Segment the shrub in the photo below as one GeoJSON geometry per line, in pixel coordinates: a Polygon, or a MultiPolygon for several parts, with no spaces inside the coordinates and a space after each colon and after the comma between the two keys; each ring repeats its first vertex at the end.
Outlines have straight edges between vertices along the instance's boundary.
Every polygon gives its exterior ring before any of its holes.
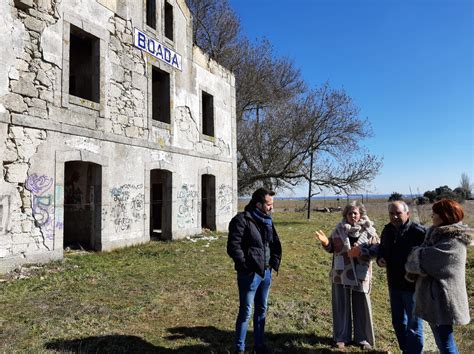
{"type": "Polygon", "coordinates": [[[403,196],[402,194],[397,192],[394,192],[389,196],[388,201],[394,201],[403,200],[403,196]]]}

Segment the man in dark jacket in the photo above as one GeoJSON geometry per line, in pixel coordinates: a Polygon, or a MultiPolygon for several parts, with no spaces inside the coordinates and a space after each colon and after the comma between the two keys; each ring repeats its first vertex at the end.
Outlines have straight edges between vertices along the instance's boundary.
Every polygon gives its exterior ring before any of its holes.
{"type": "Polygon", "coordinates": [[[422,353],[423,345],[423,327],[422,320],[414,315],[415,299],[415,288],[414,283],[408,282],[405,278],[405,265],[408,255],[414,247],[418,246],[424,241],[425,233],[423,226],[409,220],[410,213],[407,204],[402,201],[396,201],[389,204],[388,208],[390,220],[389,224],[385,225],[381,235],[381,240],[377,262],[379,266],[386,267],[390,299],[392,319],[392,323],[397,337],[400,349],[404,353],[422,353]]]}
{"type": "Polygon", "coordinates": [[[229,225],[229,233],[227,245],[227,252],[234,262],[237,273],[237,281],[239,292],[239,311],[236,322],[236,330],[235,349],[237,353],[245,353],[245,340],[253,305],[254,307],[254,314],[253,318],[254,330],[255,354],[268,353],[268,349],[264,344],[264,330],[268,296],[272,278],[272,269],[278,272],[282,251],[280,241],[272,221],[271,212],[273,208],[273,200],[274,192],[260,187],[253,194],[250,203],[245,207],[245,211],[238,214],[232,219],[229,225]]]}

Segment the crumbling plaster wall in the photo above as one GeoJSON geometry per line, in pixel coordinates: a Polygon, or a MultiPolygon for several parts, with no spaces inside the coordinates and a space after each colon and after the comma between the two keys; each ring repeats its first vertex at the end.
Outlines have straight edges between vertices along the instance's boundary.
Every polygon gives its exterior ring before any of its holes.
{"type": "MultiPolygon", "coordinates": [[[[94,162],[102,165],[102,249],[110,249],[149,240],[149,191],[150,170],[156,168],[173,171],[173,239],[200,232],[200,176],[205,173],[216,175],[216,223],[218,229],[225,229],[230,218],[236,211],[236,170],[235,119],[235,83],[232,75],[192,46],[190,15],[182,0],[175,1],[175,41],[167,44],[183,57],[183,71],[170,70],[173,82],[172,103],[173,116],[169,128],[150,125],[148,92],[150,64],[166,66],[133,46],[133,27],[143,29],[143,8],[134,1],[54,0],[10,0],[0,2],[0,90],[0,154],[2,161],[0,180],[0,273],[19,263],[40,262],[63,257],[62,243],[64,176],[64,162],[75,160],[94,162]],[[64,55],[68,44],[69,22],[96,35],[101,39],[101,102],[98,106],[67,99],[68,78],[65,74],[69,64],[64,55]],[[215,113],[215,137],[208,139],[200,133],[200,102],[201,88],[214,95],[215,113]]],[[[154,37],[164,43],[163,37],[158,30],[154,37]]]]}
{"type": "MultiPolygon", "coordinates": [[[[51,73],[52,67],[42,61],[41,54],[38,50],[40,34],[46,23],[54,23],[57,18],[46,1],[38,1],[36,5],[38,10],[32,10],[33,16],[27,16],[17,10],[13,5],[13,1],[2,1],[0,5],[1,20],[0,45],[0,115],[0,150],[2,158],[2,172],[0,180],[0,257],[7,262],[2,262],[2,269],[15,262],[32,259],[39,261],[57,258],[58,254],[52,251],[52,238],[42,226],[43,220],[41,213],[34,214],[35,207],[39,211],[45,199],[36,198],[33,189],[47,186],[27,174],[37,149],[45,140],[47,136],[46,131],[11,124],[12,114],[31,112],[31,114],[40,115],[44,113],[47,87],[43,85],[51,73]]],[[[33,5],[33,1],[18,1],[19,7],[33,5]]]]}

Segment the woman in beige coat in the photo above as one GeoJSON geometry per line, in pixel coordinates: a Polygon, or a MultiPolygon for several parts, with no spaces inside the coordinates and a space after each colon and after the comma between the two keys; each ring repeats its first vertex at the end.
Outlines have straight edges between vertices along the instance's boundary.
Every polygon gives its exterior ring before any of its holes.
{"type": "Polygon", "coordinates": [[[362,349],[371,349],[375,343],[373,331],[370,296],[372,272],[372,260],[377,254],[379,239],[372,223],[367,216],[365,207],[361,203],[353,202],[345,207],[342,214],[343,218],[341,222],[337,224],[329,239],[322,231],[316,231],[315,236],[327,252],[333,253],[332,267],[330,273],[332,289],[333,338],[337,348],[341,349],[352,340],[352,327],[354,327],[354,340],[362,349]]]}

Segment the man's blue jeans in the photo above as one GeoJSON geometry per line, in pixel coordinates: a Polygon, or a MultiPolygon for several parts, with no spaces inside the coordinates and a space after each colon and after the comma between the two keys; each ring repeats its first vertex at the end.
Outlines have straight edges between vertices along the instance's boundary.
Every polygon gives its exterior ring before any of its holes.
{"type": "Polygon", "coordinates": [[[392,323],[394,329],[397,337],[400,349],[404,353],[417,354],[422,353],[423,345],[423,324],[422,319],[414,315],[415,299],[415,293],[411,291],[407,291],[391,288],[389,290],[391,307],[392,323]]]}
{"type": "Polygon", "coordinates": [[[432,330],[436,343],[441,354],[458,354],[458,350],[455,341],[453,330],[453,325],[436,325],[429,323],[432,330]]]}
{"type": "Polygon", "coordinates": [[[272,277],[272,272],[270,268],[265,270],[264,278],[255,273],[246,274],[238,273],[237,278],[239,293],[239,300],[240,302],[239,311],[236,322],[236,336],[235,349],[238,351],[245,351],[245,341],[252,310],[254,304],[254,314],[253,318],[255,347],[264,345],[264,336],[265,320],[267,307],[267,303],[272,277]]]}

